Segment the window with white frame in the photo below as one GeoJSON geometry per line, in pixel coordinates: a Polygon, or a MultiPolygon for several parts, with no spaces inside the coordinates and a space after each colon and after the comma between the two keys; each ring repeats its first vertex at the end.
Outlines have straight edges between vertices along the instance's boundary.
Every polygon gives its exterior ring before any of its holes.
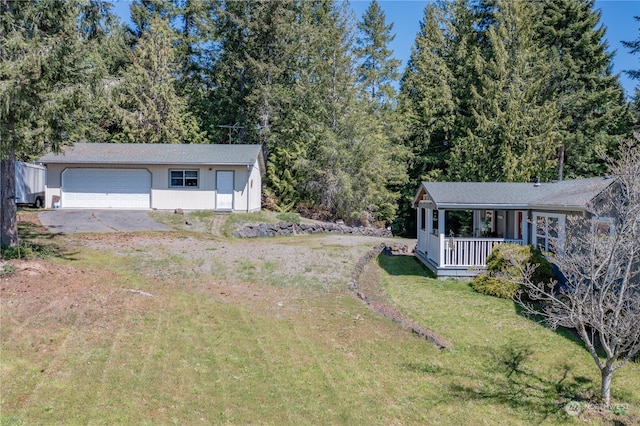
{"type": "Polygon", "coordinates": [[[191,187],[199,187],[199,175],[198,170],[170,170],[170,187],[174,188],[191,187]]]}
{"type": "Polygon", "coordinates": [[[561,214],[541,212],[534,212],[533,218],[534,220],[534,239],[533,241],[537,249],[543,252],[550,252],[555,253],[557,249],[561,249],[563,245],[565,219],[565,215],[561,214]]]}

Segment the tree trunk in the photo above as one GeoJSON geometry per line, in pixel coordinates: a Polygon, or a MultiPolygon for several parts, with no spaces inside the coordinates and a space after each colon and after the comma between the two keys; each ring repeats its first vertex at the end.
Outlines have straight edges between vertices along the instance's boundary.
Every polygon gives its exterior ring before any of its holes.
{"type": "Polygon", "coordinates": [[[16,215],[16,208],[15,195],[16,191],[15,170],[16,165],[15,160],[15,150],[10,148],[7,156],[0,161],[0,192],[1,196],[0,205],[0,248],[6,248],[17,245],[18,241],[16,215]]]}
{"type": "Polygon", "coordinates": [[[558,174],[557,178],[558,182],[563,180],[563,171],[565,152],[565,145],[563,142],[560,146],[559,150],[558,161],[558,174]]]}
{"type": "Polygon", "coordinates": [[[610,403],[610,391],[612,378],[613,374],[613,369],[606,367],[601,370],[602,381],[601,386],[601,398],[603,403],[605,407],[609,407],[610,403]]]}

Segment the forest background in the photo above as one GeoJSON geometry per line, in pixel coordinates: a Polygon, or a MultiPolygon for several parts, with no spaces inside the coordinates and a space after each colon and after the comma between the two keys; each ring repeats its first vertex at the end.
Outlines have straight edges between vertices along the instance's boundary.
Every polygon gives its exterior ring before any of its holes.
{"type": "MultiPolygon", "coordinates": [[[[639,90],[627,98],[617,75],[612,73],[612,57],[599,11],[592,0],[523,1],[479,0],[436,1],[427,4],[405,69],[390,50],[394,30],[377,1],[371,2],[357,21],[348,3],[324,0],[242,1],[206,0],[137,0],[130,2],[131,21],[125,24],[114,12],[113,3],[100,0],[0,0],[1,15],[0,120],[2,159],[32,160],[48,151],[76,141],[134,143],[257,143],[265,145],[268,161],[264,192],[265,207],[329,220],[340,219],[353,224],[392,226],[396,234],[409,235],[416,231],[411,201],[420,180],[507,181],[542,181],[607,174],[602,154],[614,155],[619,139],[629,137],[638,128],[639,90]]],[[[640,51],[638,30],[624,45],[634,56],[640,51]]],[[[637,80],[639,70],[630,69],[627,76],[637,80]]]]}

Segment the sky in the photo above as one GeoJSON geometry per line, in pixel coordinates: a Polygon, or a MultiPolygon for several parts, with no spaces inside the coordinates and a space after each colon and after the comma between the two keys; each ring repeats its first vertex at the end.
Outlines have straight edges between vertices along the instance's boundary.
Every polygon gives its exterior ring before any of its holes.
{"type": "MultiPolygon", "coordinates": [[[[596,8],[601,10],[601,22],[607,29],[605,36],[608,42],[610,52],[614,52],[613,63],[613,74],[619,74],[621,83],[628,98],[633,95],[635,87],[640,85],[639,81],[630,80],[622,71],[627,70],[640,70],[640,55],[631,55],[620,41],[635,41],[640,34],[640,22],[634,20],[634,16],[640,16],[640,0],[596,0],[596,8]]],[[[381,7],[385,13],[386,22],[394,24],[392,32],[396,34],[395,40],[389,45],[394,52],[394,57],[402,61],[402,71],[407,63],[428,1],[424,0],[378,0],[381,7]]],[[[114,11],[122,18],[125,23],[129,23],[129,0],[116,0],[114,11]]],[[[358,20],[370,4],[370,0],[351,0],[350,4],[358,20]]]]}

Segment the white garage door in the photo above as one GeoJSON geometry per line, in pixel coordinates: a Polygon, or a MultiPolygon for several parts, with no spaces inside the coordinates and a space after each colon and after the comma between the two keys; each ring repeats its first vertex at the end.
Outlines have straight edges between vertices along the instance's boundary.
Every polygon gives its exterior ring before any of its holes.
{"type": "Polygon", "coordinates": [[[151,174],[147,169],[106,169],[84,168],[72,168],[65,170],[62,174],[62,185],[61,208],[110,208],[131,209],[150,208],[151,174]]]}

